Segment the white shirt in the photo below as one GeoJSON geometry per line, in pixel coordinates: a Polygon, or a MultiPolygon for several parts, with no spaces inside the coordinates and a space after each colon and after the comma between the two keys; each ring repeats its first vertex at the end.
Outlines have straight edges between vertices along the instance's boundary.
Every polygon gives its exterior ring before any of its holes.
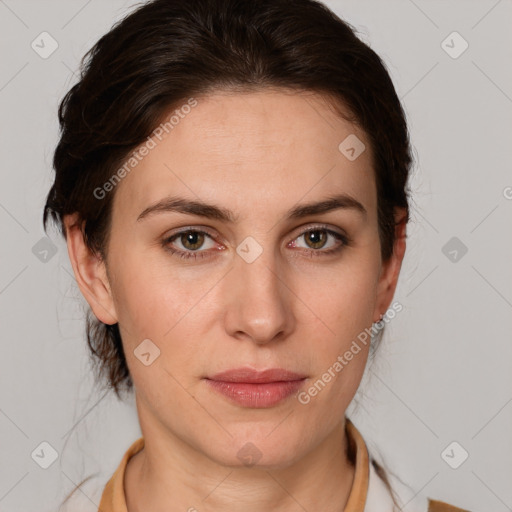
{"type": "MultiPolygon", "coordinates": [[[[377,473],[372,463],[369,461],[369,481],[366,502],[364,512],[394,512],[399,510],[394,505],[391,496],[387,487],[377,473]]],[[[426,496],[412,494],[411,490],[406,487],[397,480],[393,480],[390,474],[388,478],[401,507],[407,504],[407,512],[428,512],[428,500],[426,496]]]]}

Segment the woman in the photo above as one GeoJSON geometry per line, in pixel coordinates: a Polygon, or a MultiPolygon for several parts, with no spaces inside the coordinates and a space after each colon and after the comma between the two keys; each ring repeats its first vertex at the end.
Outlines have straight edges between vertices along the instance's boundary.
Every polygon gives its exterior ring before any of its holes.
{"type": "MultiPolygon", "coordinates": [[[[121,391],[134,391],[142,437],[133,443],[103,491],[99,508],[102,512],[256,510],[391,511],[402,505],[399,492],[392,488],[383,468],[371,459],[362,436],[345,413],[358,388],[368,359],[382,335],[382,327],[402,305],[392,302],[406,246],[406,227],[409,216],[407,181],[412,160],[405,116],[387,71],[379,57],[356,37],[351,27],[315,1],[156,0],[143,5],[103,36],[88,54],[80,81],[68,92],[60,107],[61,137],[54,155],[55,181],[46,201],[44,223],[52,216],[64,233],[76,280],[95,317],[88,319],[87,342],[100,364],[98,378],[105,377],[119,398],[121,391]]],[[[425,497],[423,511],[455,511],[460,509],[425,497]]]]}

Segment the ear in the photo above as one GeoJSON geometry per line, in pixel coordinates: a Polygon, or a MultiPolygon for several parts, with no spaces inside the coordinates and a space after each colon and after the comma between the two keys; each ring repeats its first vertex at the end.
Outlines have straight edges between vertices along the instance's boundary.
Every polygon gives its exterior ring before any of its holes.
{"type": "Polygon", "coordinates": [[[392,255],[387,262],[383,263],[377,287],[377,298],[374,313],[374,322],[378,322],[383,314],[387,311],[393,298],[397,284],[400,271],[406,248],[406,239],[407,209],[397,207],[395,210],[395,240],[392,255]]]}
{"type": "Polygon", "coordinates": [[[105,264],[99,255],[92,253],[85,243],[81,227],[78,224],[78,218],[77,214],[63,216],[63,220],[65,227],[68,252],[70,260],[79,289],[91,308],[96,317],[102,322],[106,324],[114,324],[118,322],[113,301],[105,264]]]}

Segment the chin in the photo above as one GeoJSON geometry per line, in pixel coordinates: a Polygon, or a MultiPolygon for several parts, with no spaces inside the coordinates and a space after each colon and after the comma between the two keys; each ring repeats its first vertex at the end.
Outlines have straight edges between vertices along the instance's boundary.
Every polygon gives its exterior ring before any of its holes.
{"type": "Polygon", "coordinates": [[[255,468],[263,470],[275,470],[284,469],[288,467],[301,457],[301,453],[297,453],[297,446],[302,445],[289,435],[285,438],[281,436],[270,434],[270,437],[267,432],[260,435],[241,435],[230,437],[227,443],[212,452],[212,445],[209,444],[210,457],[218,463],[228,467],[237,468],[255,468]]]}

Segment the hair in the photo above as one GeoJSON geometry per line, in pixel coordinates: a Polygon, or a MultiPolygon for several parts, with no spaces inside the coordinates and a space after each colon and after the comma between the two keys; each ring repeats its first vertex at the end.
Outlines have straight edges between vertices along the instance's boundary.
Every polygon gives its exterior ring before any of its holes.
{"type": "MultiPolygon", "coordinates": [[[[55,180],[47,196],[43,217],[45,232],[50,218],[57,224],[62,235],[67,239],[64,215],[75,214],[87,247],[106,263],[115,186],[99,200],[95,191],[111,179],[136,148],[146,140],[165,117],[192,98],[225,91],[240,93],[270,89],[275,90],[318,93],[326,98],[339,115],[361,127],[370,142],[377,196],[378,227],[382,261],[387,261],[392,256],[395,239],[395,207],[404,208],[409,222],[408,181],[412,157],[405,114],[385,65],[379,56],[356,36],[356,30],[318,0],[153,0],[140,5],[98,40],[80,61],[80,79],[65,95],[59,106],[60,137],[53,156],[55,180]]],[[[99,321],[89,309],[86,324],[86,335],[98,381],[106,380],[119,399],[122,391],[133,391],[133,383],[127,366],[118,324],[108,325],[99,321]]]]}

